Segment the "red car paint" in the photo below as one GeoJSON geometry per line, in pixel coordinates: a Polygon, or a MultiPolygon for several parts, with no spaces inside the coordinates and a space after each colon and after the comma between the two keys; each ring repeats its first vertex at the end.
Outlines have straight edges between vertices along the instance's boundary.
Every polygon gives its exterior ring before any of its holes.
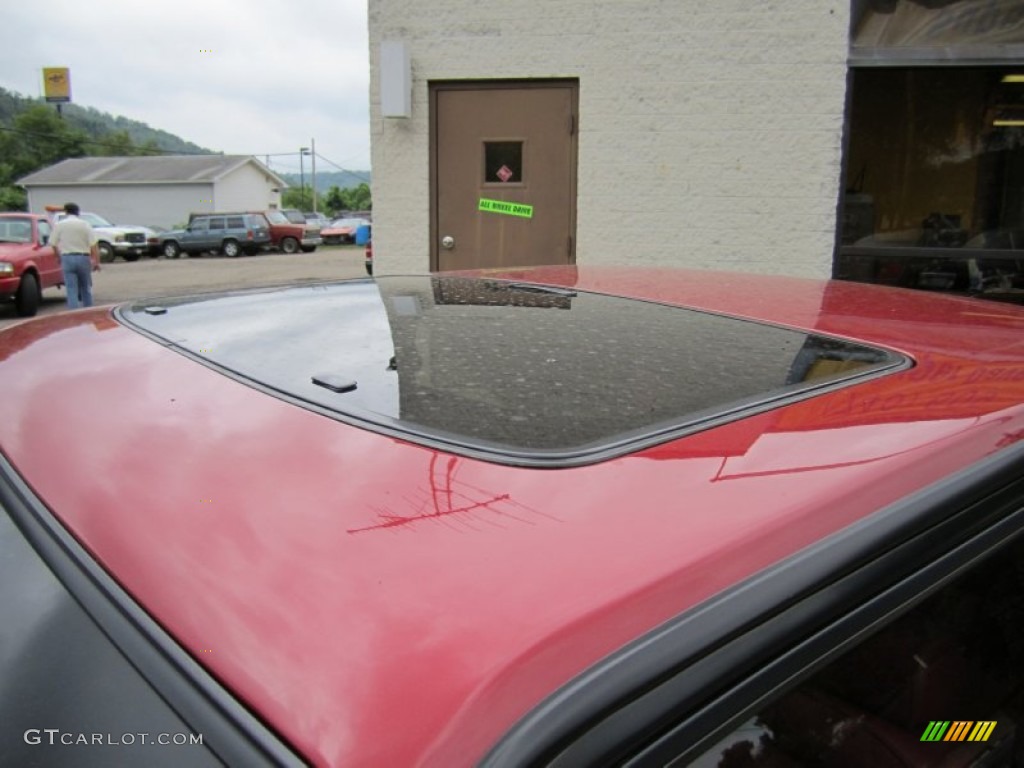
{"type": "Polygon", "coordinates": [[[26,273],[32,274],[37,279],[40,289],[63,285],[63,275],[59,259],[53,247],[45,243],[40,228],[40,223],[47,224],[46,216],[26,213],[0,213],[0,236],[4,232],[3,228],[21,222],[27,224],[26,240],[22,242],[12,242],[0,237],[0,262],[12,265],[13,271],[9,274],[0,273],[0,300],[11,299],[17,294],[22,279],[26,273]]]}
{"type": "Polygon", "coordinates": [[[607,653],[731,585],[1024,436],[1024,311],[1016,307],[841,283],[695,272],[558,268],[492,274],[608,292],[826,332],[900,350],[916,366],[605,462],[558,470],[512,467],[452,455],[340,423],[277,399],[210,370],[117,324],[101,309],[44,319],[0,334],[0,447],[22,476],[88,549],[178,641],[314,764],[452,766],[472,763],[537,702],[607,653]]]}

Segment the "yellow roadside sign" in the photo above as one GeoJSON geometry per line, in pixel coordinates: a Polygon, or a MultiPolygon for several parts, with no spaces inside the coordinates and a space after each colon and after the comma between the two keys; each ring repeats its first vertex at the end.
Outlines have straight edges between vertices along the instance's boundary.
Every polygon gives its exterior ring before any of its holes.
{"type": "Polygon", "coordinates": [[[44,95],[47,102],[71,102],[69,69],[65,67],[63,68],[43,68],[44,95]]]}

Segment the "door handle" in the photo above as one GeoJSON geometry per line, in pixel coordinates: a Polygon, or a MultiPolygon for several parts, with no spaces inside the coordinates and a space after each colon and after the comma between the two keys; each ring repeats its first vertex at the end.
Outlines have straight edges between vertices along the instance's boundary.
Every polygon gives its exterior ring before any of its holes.
{"type": "Polygon", "coordinates": [[[450,250],[454,248],[455,244],[455,238],[449,235],[447,235],[441,238],[441,244],[444,249],[450,250]]]}

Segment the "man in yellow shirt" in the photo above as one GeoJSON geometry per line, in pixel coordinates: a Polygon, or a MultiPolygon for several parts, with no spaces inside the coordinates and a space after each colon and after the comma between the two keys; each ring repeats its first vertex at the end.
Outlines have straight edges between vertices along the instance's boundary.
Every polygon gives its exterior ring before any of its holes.
{"type": "Polygon", "coordinates": [[[79,217],[80,209],[76,203],[68,203],[63,207],[66,215],[55,224],[48,244],[56,249],[61,261],[65,284],[67,305],[71,309],[93,306],[91,271],[99,268],[98,239],[90,224],[79,217]]]}

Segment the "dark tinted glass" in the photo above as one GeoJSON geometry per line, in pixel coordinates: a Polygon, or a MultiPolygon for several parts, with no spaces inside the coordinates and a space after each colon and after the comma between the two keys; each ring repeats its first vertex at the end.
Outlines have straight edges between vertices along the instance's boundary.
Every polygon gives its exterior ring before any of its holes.
{"type": "Polygon", "coordinates": [[[225,217],[212,217],[208,220],[210,225],[208,225],[211,230],[219,230],[225,228],[225,217]]]}
{"type": "Polygon", "coordinates": [[[383,277],[377,280],[209,298],[171,305],[165,314],[146,314],[142,304],[124,310],[123,317],[190,352],[256,382],[337,414],[381,427],[504,455],[507,460],[564,460],[631,448],[802,392],[813,386],[902,364],[904,359],[880,350],[782,328],[636,300],[492,280],[444,277],[383,277]]]}
{"type": "Polygon", "coordinates": [[[507,142],[485,142],[485,175],[484,182],[494,182],[507,183],[523,181],[522,164],[522,141],[509,141],[507,142]]]}
{"type": "Polygon", "coordinates": [[[28,544],[0,506],[0,604],[4,617],[0,631],[0,765],[90,768],[115,765],[180,766],[218,766],[223,765],[207,748],[215,739],[196,732],[177,715],[99,629],[28,544]]]}
{"type": "Polygon", "coordinates": [[[245,218],[242,216],[227,217],[227,228],[234,229],[240,229],[246,226],[245,222],[245,218]]]}
{"type": "Polygon", "coordinates": [[[1019,542],[972,570],[757,713],[700,757],[679,764],[693,767],[868,766],[875,768],[903,768],[907,766],[1019,766],[1022,762],[1021,729],[1024,724],[1024,640],[1019,629],[1024,618],[1024,546],[1019,542]]]}

